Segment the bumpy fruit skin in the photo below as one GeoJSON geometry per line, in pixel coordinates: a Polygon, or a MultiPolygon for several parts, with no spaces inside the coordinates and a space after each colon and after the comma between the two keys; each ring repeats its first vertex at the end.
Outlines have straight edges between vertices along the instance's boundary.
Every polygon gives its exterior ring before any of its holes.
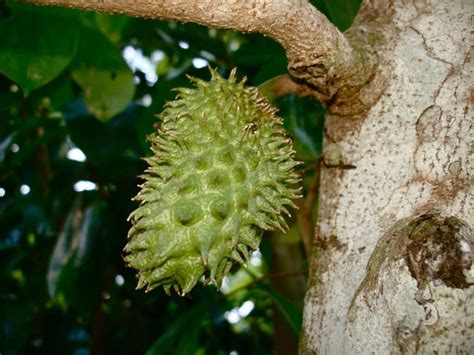
{"type": "Polygon", "coordinates": [[[153,154],[147,161],[149,166],[145,173],[141,190],[135,199],[141,204],[129,217],[133,225],[129,233],[129,241],[125,248],[125,261],[132,267],[138,270],[138,288],[146,287],[146,292],[162,285],[168,294],[172,288],[180,295],[188,293],[203,275],[205,282],[216,281],[218,287],[234,262],[245,263],[249,258],[249,252],[258,248],[263,231],[288,228],[281,212],[288,213],[286,206],[295,207],[291,199],[298,197],[299,189],[293,187],[301,180],[293,168],[299,163],[294,161],[291,140],[286,136],[281,119],[275,115],[276,110],[253,88],[244,88],[244,81],[237,83],[234,70],[227,81],[211,69],[212,77],[210,82],[192,79],[196,87],[177,89],[178,95],[177,99],[167,104],[165,110],[160,114],[161,126],[156,134],[150,136],[153,154]]]}

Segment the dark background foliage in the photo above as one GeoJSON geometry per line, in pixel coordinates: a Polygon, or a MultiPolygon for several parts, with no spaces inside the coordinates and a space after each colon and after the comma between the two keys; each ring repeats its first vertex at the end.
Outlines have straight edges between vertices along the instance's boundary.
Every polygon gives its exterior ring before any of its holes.
{"type": "MultiPolygon", "coordinates": [[[[138,176],[146,167],[140,158],[150,154],[146,138],[154,129],[155,115],[161,111],[165,102],[174,98],[172,88],[190,85],[186,75],[209,79],[208,65],[217,68],[224,77],[236,66],[240,77],[247,76],[249,85],[258,85],[275,76],[286,72],[286,60],[283,49],[270,39],[256,34],[246,35],[192,25],[31,6],[0,0],[0,354],[86,354],[90,353],[137,354],[266,354],[278,347],[278,338],[294,351],[300,326],[306,262],[297,223],[293,223],[288,235],[269,234],[247,269],[235,267],[221,292],[212,286],[196,286],[190,298],[168,297],[161,289],[148,294],[135,290],[136,282],[133,270],[125,268],[121,256],[129,225],[125,219],[135,206],[131,199],[137,192],[138,176]],[[291,266],[281,260],[293,259],[291,266]]],[[[306,193],[321,151],[323,111],[319,103],[287,95],[276,102],[297,150],[297,158],[304,162],[306,193]]],[[[349,26],[359,6],[359,0],[313,0],[315,4],[342,30],[349,26]]]]}

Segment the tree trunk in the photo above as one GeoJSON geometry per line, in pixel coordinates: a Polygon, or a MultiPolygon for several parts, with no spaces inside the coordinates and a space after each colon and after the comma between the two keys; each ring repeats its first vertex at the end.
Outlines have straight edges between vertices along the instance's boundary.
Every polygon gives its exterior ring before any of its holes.
{"type": "Polygon", "coordinates": [[[320,206],[310,278],[305,303],[303,335],[300,341],[300,354],[341,354],[474,354],[474,240],[472,228],[474,199],[470,189],[473,179],[473,118],[471,105],[474,99],[472,71],[472,26],[474,3],[469,0],[383,1],[365,1],[349,37],[357,31],[365,33],[376,48],[379,59],[379,76],[386,85],[383,95],[367,114],[356,119],[334,116],[327,117],[325,141],[326,165],[322,170],[320,193],[320,206]],[[355,169],[342,169],[341,164],[353,164],[355,169]]]}

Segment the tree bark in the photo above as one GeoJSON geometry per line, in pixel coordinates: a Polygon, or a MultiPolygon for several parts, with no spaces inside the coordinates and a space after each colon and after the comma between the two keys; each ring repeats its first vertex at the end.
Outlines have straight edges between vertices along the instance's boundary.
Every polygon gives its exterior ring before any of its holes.
{"type": "Polygon", "coordinates": [[[386,78],[387,87],[376,105],[366,114],[352,120],[332,115],[327,118],[325,142],[342,162],[357,167],[350,170],[322,167],[320,204],[313,261],[305,304],[303,334],[300,343],[301,354],[474,354],[474,269],[473,204],[472,185],[474,174],[472,162],[473,144],[473,125],[472,104],[474,96],[472,74],[472,26],[473,2],[460,0],[450,1],[365,1],[352,31],[362,31],[372,38],[379,60],[379,76],[386,78]]]}

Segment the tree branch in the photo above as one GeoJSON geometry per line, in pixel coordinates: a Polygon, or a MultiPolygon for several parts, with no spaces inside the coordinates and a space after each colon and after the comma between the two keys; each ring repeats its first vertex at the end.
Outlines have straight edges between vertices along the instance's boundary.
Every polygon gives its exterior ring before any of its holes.
{"type": "Polygon", "coordinates": [[[271,102],[272,102],[281,97],[290,94],[295,94],[301,97],[312,96],[318,99],[317,95],[315,92],[314,88],[302,81],[297,81],[290,76],[285,74],[277,76],[263,83],[258,86],[258,91],[264,96],[271,102]]]}
{"type": "Polygon", "coordinates": [[[281,44],[286,51],[289,63],[289,71],[295,78],[302,79],[313,87],[316,96],[323,102],[327,102],[336,97],[337,92],[342,88],[345,95],[353,96],[361,86],[366,84],[370,77],[371,71],[366,69],[366,61],[360,59],[342,33],[322,14],[306,0],[186,0],[40,0],[25,0],[33,4],[58,6],[77,9],[98,11],[157,19],[174,20],[184,22],[191,22],[215,28],[226,28],[244,32],[257,32],[269,36],[281,44]]]}

